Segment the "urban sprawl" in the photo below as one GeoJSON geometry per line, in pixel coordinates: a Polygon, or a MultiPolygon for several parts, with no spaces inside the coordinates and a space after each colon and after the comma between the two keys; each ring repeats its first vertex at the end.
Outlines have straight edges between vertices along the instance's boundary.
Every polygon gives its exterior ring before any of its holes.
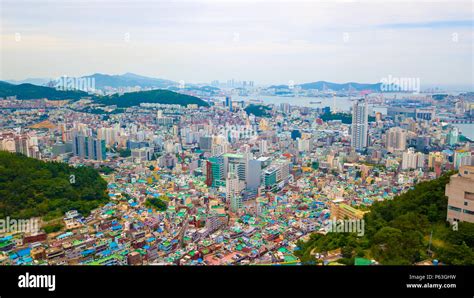
{"type": "Polygon", "coordinates": [[[287,98],[287,103],[265,104],[244,94],[248,100],[235,99],[231,93],[215,97],[193,94],[208,102],[210,106],[144,104],[119,110],[116,106],[97,107],[88,97],[77,101],[24,100],[8,97],[0,100],[0,150],[20,153],[36,159],[65,162],[75,167],[86,166],[111,169],[100,174],[107,182],[109,202],[86,215],[72,209],[57,220],[63,225],[59,231],[47,233],[43,230],[0,234],[0,264],[4,264],[167,265],[296,264],[300,261],[294,254],[299,239],[304,240],[312,233],[327,233],[332,219],[361,220],[372,202],[388,200],[410,189],[419,182],[434,179],[451,170],[459,170],[461,175],[452,178],[446,193],[449,199],[447,221],[474,221],[474,203],[467,205],[464,201],[473,201],[474,146],[456,124],[474,122],[474,96],[469,93],[448,94],[437,98],[433,93],[401,94],[394,98],[380,92],[351,95],[352,108],[348,109],[349,122],[337,118],[337,107],[314,104],[306,106],[293,105],[291,96],[287,98]],[[246,108],[257,103],[263,107],[257,115],[247,112],[246,108]],[[153,198],[164,204],[164,208],[151,207],[145,203],[153,198]],[[82,112],[84,108],[103,109],[104,114],[82,112]],[[469,196],[459,198],[459,189],[469,196]]]}

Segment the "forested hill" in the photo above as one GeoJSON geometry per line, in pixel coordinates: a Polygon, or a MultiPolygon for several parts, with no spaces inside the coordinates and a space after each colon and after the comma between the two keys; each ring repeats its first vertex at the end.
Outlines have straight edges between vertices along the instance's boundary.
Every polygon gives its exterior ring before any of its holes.
{"type": "Polygon", "coordinates": [[[116,94],[105,96],[92,95],[79,90],[68,90],[64,91],[49,87],[39,86],[28,84],[15,85],[6,82],[0,81],[0,98],[4,98],[10,96],[16,96],[19,100],[41,99],[45,98],[49,100],[71,100],[75,101],[85,97],[91,97],[96,103],[106,105],[115,105],[120,108],[138,106],[142,103],[173,104],[185,106],[189,104],[195,104],[199,106],[210,106],[207,102],[197,97],[167,90],[161,89],[125,93],[120,95],[116,94]]]}
{"type": "Polygon", "coordinates": [[[445,186],[453,173],[447,173],[440,178],[430,181],[420,183],[411,190],[390,200],[375,203],[369,208],[370,212],[365,215],[365,235],[359,238],[353,233],[344,233],[312,234],[308,242],[297,242],[300,249],[295,252],[303,263],[314,263],[318,262],[314,257],[314,252],[322,252],[341,248],[343,258],[337,262],[350,265],[354,264],[355,257],[362,257],[375,260],[382,264],[391,265],[410,265],[420,261],[436,259],[445,264],[460,265],[474,265],[474,223],[459,223],[456,231],[446,222],[447,210],[447,198],[445,194],[445,186]],[[432,255],[428,253],[430,234],[432,233],[431,247],[432,255]]]}
{"type": "Polygon", "coordinates": [[[146,91],[125,93],[121,95],[116,94],[109,96],[101,97],[97,98],[96,102],[101,104],[108,105],[115,105],[120,108],[122,108],[141,105],[139,104],[144,103],[171,104],[175,104],[185,106],[189,104],[195,104],[199,106],[208,106],[209,104],[200,98],[167,90],[157,89],[159,90],[152,90],[146,91]]]}
{"type": "Polygon", "coordinates": [[[108,201],[108,197],[106,192],[107,184],[94,169],[87,167],[74,168],[64,163],[52,162],[46,162],[21,155],[0,151],[0,218],[27,218],[39,216],[45,216],[49,218],[61,216],[67,211],[74,209],[85,215],[89,214],[91,210],[108,201]]]}
{"type": "Polygon", "coordinates": [[[78,90],[70,90],[64,91],[53,88],[42,86],[38,86],[31,84],[26,84],[28,83],[17,85],[11,84],[6,82],[0,81],[0,98],[11,96],[16,96],[19,100],[41,99],[46,98],[49,100],[78,100],[83,97],[89,96],[88,93],[78,90]]]}

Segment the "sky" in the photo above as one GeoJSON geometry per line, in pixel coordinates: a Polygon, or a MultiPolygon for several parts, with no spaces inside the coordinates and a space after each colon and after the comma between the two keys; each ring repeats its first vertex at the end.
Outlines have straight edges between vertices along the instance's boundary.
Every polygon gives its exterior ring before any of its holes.
{"type": "Polygon", "coordinates": [[[284,84],[290,82],[301,83],[318,81],[375,83],[389,76],[399,78],[419,78],[422,86],[435,85],[473,86],[474,50],[473,0],[406,1],[348,0],[293,1],[257,0],[222,1],[212,0],[157,1],[145,0],[96,1],[84,0],[0,0],[1,29],[0,34],[0,80],[34,78],[55,78],[63,75],[80,76],[96,73],[121,74],[128,72],[149,76],[193,83],[229,80],[253,80],[257,84],[284,84]]]}

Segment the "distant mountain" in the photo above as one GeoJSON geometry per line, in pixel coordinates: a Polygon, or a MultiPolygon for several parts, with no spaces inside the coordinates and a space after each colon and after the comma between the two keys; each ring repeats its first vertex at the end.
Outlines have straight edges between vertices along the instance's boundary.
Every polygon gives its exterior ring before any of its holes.
{"type": "Polygon", "coordinates": [[[380,91],[382,83],[368,84],[352,82],[344,83],[341,84],[323,81],[319,81],[315,82],[297,85],[306,90],[310,89],[325,90],[329,89],[335,91],[347,91],[351,90],[356,91],[370,90],[375,91],[380,91]]]}
{"type": "Polygon", "coordinates": [[[96,99],[96,103],[107,105],[116,105],[120,108],[124,108],[133,106],[137,106],[143,103],[175,104],[177,104],[185,106],[189,104],[196,104],[199,106],[208,106],[208,103],[197,97],[186,95],[167,90],[159,89],[155,90],[136,92],[124,93],[123,95],[119,95],[115,94],[110,96],[104,97],[100,97],[96,99]]]}
{"type": "Polygon", "coordinates": [[[95,81],[95,89],[103,89],[106,87],[118,88],[123,87],[132,87],[139,86],[143,88],[167,88],[171,86],[175,86],[179,84],[174,81],[156,78],[152,78],[139,75],[131,73],[126,73],[122,75],[110,75],[97,73],[92,75],[83,77],[81,78],[94,79],[95,81]]]}
{"type": "Polygon", "coordinates": [[[22,84],[26,84],[24,83],[31,84],[41,86],[45,86],[46,84],[52,80],[53,79],[47,78],[28,78],[24,80],[6,80],[6,82],[17,85],[22,84]]]}
{"type": "Polygon", "coordinates": [[[83,97],[89,96],[88,93],[81,91],[63,91],[48,87],[34,85],[32,84],[24,84],[16,85],[1,81],[0,82],[0,97],[15,96],[19,99],[26,100],[46,98],[49,100],[77,100],[83,97]]]}

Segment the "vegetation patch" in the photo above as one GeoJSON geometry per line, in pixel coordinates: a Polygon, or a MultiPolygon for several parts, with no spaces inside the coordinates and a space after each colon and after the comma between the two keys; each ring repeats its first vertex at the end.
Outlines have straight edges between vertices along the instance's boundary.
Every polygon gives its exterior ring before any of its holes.
{"type": "Polygon", "coordinates": [[[45,220],[61,216],[66,212],[74,209],[86,216],[94,209],[108,201],[107,184],[101,177],[97,171],[89,167],[82,167],[74,168],[65,163],[55,162],[46,162],[21,155],[1,151],[0,156],[0,219],[9,216],[13,218],[27,218],[43,216],[45,220]]]}

